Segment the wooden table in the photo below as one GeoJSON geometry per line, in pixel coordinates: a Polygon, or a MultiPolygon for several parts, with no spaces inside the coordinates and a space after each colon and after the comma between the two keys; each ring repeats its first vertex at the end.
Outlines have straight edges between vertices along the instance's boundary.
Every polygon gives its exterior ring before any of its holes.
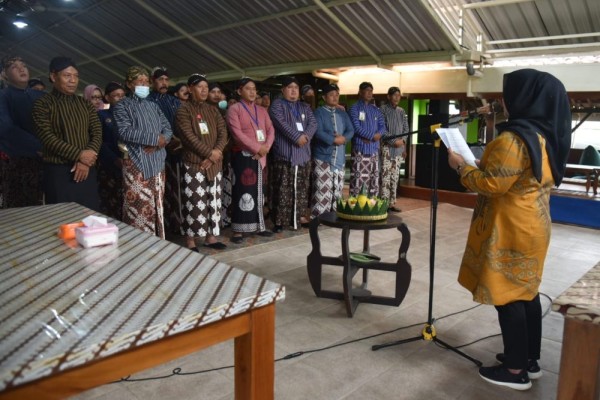
{"type": "MultiPolygon", "coordinates": [[[[592,187],[594,195],[597,195],[598,191],[599,182],[600,176],[600,167],[596,166],[589,165],[571,164],[566,164],[566,170],[571,172],[578,173],[582,173],[586,175],[585,183],[586,189],[586,193],[589,192],[590,187],[592,187]]],[[[569,182],[570,178],[566,178],[565,182],[569,182]]]]}
{"type": "Polygon", "coordinates": [[[399,216],[389,215],[385,220],[369,222],[365,221],[354,221],[338,218],[335,212],[327,212],[311,221],[309,230],[312,246],[312,250],[307,259],[307,268],[309,279],[315,295],[319,297],[344,300],[348,317],[352,317],[357,307],[360,302],[377,304],[398,306],[404,298],[409,287],[411,276],[411,267],[406,258],[407,253],[410,242],[410,232],[399,216]],[[379,257],[370,254],[369,232],[373,230],[392,229],[394,228],[401,232],[402,238],[399,248],[399,256],[396,263],[380,262],[379,257]],[[368,281],[368,273],[369,269],[394,272],[396,276],[394,297],[375,296],[367,289],[368,281]],[[338,257],[328,257],[321,254],[318,228],[320,224],[341,229],[341,242],[342,254],[338,257]],[[343,292],[323,290],[321,286],[322,265],[343,266],[342,278],[343,282],[343,292]],[[349,234],[351,230],[360,230],[364,232],[362,254],[372,258],[372,261],[357,261],[361,254],[351,252],[349,246],[349,234]],[[363,272],[362,281],[359,287],[353,287],[352,279],[361,268],[363,272]]]}
{"type": "Polygon", "coordinates": [[[0,399],[52,399],[63,398],[229,339],[235,339],[235,399],[274,399],[274,322],[275,302],[286,297],[284,287],[120,223],[118,245],[84,249],[74,241],[63,241],[55,235],[59,225],[80,220],[94,212],[74,203],[0,210],[0,316],[0,399]]]}
{"type": "Polygon", "coordinates": [[[564,329],[558,387],[557,400],[600,400],[600,261],[574,284],[552,302],[552,309],[564,315],[564,329]]]}

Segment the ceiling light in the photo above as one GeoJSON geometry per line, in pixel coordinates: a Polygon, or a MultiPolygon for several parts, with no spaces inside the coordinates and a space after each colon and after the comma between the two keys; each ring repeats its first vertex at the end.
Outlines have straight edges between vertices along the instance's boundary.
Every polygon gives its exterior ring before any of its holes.
{"type": "Polygon", "coordinates": [[[17,15],[14,21],[13,22],[13,26],[14,24],[17,28],[22,29],[28,26],[27,22],[25,20],[22,16],[17,15]]]}

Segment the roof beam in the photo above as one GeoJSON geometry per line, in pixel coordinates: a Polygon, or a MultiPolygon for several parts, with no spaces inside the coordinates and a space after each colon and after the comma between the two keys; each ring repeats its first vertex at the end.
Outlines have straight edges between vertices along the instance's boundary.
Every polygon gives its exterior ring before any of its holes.
{"type": "MultiPolygon", "coordinates": [[[[278,13],[270,14],[259,17],[222,25],[190,33],[188,34],[193,37],[201,36],[252,25],[282,18],[320,10],[317,5],[303,7],[289,10],[278,13]]],[[[134,52],[146,49],[152,47],[159,46],[181,40],[186,39],[186,35],[181,35],[168,37],[162,40],[126,49],[127,52],[134,52]]],[[[333,0],[324,5],[329,8],[359,2],[364,0],[333,0]]],[[[102,60],[117,56],[120,52],[116,52],[101,56],[96,60],[102,60]]]]}
{"type": "Polygon", "coordinates": [[[572,34],[534,37],[514,39],[498,40],[486,41],[486,44],[491,45],[501,44],[516,43],[529,42],[540,41],[561,40],[572,39],[593,37],[600,36],[600,32],[593,32],[595,33],[572,34]]]}
{"type": "Polygon", "coordinates": [[[189,40],[226,65],[238,71],[243,76],[245,72],[242,68],[210,47],[206,45],[186,31],[181,28],[171,20],[153,8],[144,1],[140,0],[135,0],[135,2],[147,11],[176,31],[180,33],[185,38],[189,40]]]}
{"type": "Polygon", "coordinates": [[[148,65],[136,57],[132,55],[125,50],[121,48],[94,31],[88,28],[84,25],[76,21],[72,18],[61,13],[69,22],[93,37],[99,41],[102,42],[116,50],[117,50],[117,54],[120,54],[134,61],[137,65],[142,66],[148,69],[149,67],[148,65]]]}
{"type": "Polygon", "coordinates": [[[504,6],[510,4],[521,3],[534,1],[536,0],[487,0],[489,1],[484,1],[473,3],[463,4],[462,7],[464,9],[471,9],[488,7],[499,6],[504,6]]]}
{"type": "Polygon", "coordinates": [[[361,39],[342,21],[327,7],[323,4],[321,0],[313,0],[319,7],[329,18],[333,20],[336,25],[344,32],[356,43],[372,57],[376,62],[379,67],[382,63],[380,57],[361,39]]]}
{"type": "Polygon", "coordinates": [[[439,28],[444,34],[450,43],[452,44],[456,51],[461,52],[462,50],[454,35],[447,28],[441,19],[439,13],[435,11],[428,0],[419,0],[424,9],[428,12],[432,19],[437,24],[439,28]]]}
{"type": "Polygon", "coordinates": [[[510,53],[540,51],[555,50],[564,49],[568,50],[573,49],[582,49],[600,46],[600,42],[593,43],[568,44],[562,45],[552,45],[542,46],[528,47],[514,48],[498,49],[488,50],[485,52],[491,54],[510,53]]]}
{"type": "MultiPolygon", "coordinates": [[[[374,65],[373,59],[369,56],[361,56],[336,59],[326,59],[295,63],[265,65],[246,69],[247,76],[260,80],[271,76],[278,75],[304,73],[311,73],[315,70],[322,70],[330,68],[340,68],[370,66],[374,65]]],[[[405,53],[386,55],[381,56],[382,64],[388,66],[394,64],[420,62],[449,62],[453,53],[455,52],[443,51],[422,53],[418,52],[412,53],[405,53]]],[[[228,70],[215,73],[209,73],[207,76],[210,81],[225,81],[239,78],[239,74],[234,70],[228,70]]],[[[172,81],[179,81],[186,80],[188,77],[176,77],[172,81]]]]}
{"type": "Polygon", "coordinates": [[[109,67],[95,59],[91,56],[74,46],[52,33],[45,29],[40,27],[35,27],[39,30],[57,42],[66,47],[74,51],[87,58],[88,60],[104,69],[112,74],[116,76],[121,76],[123,72],[119,72],[109,67]]]}

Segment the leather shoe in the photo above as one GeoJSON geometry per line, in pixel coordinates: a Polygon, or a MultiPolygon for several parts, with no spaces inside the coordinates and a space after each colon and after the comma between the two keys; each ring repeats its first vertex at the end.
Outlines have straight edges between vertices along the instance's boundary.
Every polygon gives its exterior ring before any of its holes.
{"type": "Polygon", "coordinates": [[[242,243],[244,239],[243,236],[232,236],[231,241],[233,243],[238,244],[242,243]]]}
{"type": "Polygon", "coordinates": [[[261,231],[256,234],[263,237],[271,237],[273,236],[273,232],[264,230],[266,231],[261,231]]]}
{"type": "Polygon", "coordinates": [[[398,213],[401,212],[401,209],[395,206],[393,206],[389,207],[389,209],[390,211],[398,213]]]}
{"type": "Polygon", "coordinates": [[[217,242],[213,243],[204,243],[204,246],[207,247],[218,250],[222,250],[226,248],[227,247],[224,243],[220,242],[217,242]]]}
{"type": "Polygon", "coordinates": [[[281,225],[275,225],[272,230],[275,233],[281,233],[283,230],[283,226],[281,225]]]}

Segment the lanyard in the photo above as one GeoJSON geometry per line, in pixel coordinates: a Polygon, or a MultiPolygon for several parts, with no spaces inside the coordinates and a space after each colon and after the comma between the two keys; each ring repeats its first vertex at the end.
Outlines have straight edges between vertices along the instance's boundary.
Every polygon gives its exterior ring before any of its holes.
{"type": "Polygon", "coordinates": [[[292,103],[286,100],[288,104],[288,106],[290,110],[297,120],[300,120],[302,123],[301,113],[300,113],[298,101],[296,101],[292,107],[292,103]]]}
{"type": "Polygon", "coordinates": [[[245,104],[244,101],[240,101],[240,102],[250,117],[251,119],[255,124],[257,129],[260,129],[259,124],[257,108],[256,104],[254,104],[254,106],[255,116],[252,115],[250,111],[245,104]]]}

